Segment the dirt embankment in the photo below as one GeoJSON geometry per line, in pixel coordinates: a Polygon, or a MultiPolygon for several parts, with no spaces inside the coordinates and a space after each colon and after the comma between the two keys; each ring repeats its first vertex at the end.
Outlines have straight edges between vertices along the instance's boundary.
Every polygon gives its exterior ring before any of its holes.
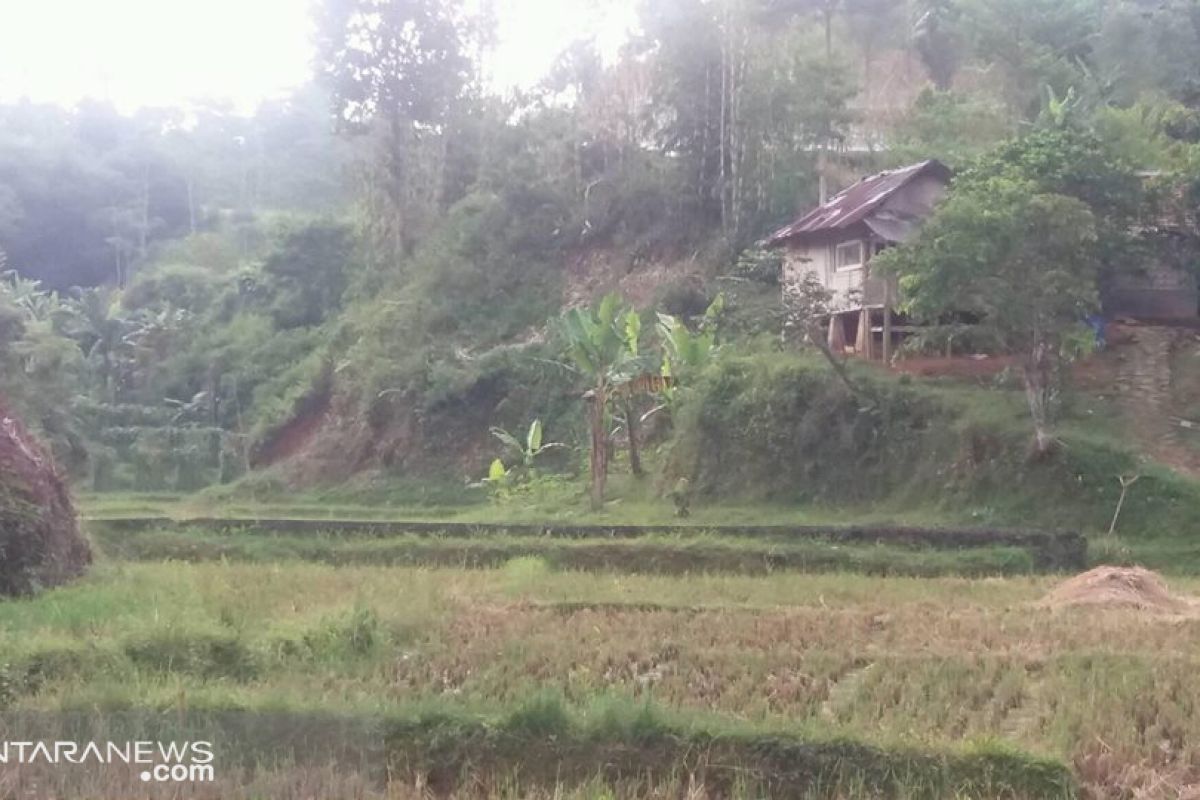
{"type": "Polygon", "coordinates": [[[78,528],[75,512],[66,487],[50,456],[4,402],[0,400],[0,595],[21,595],[60,584],[83,574],[91,562],[91,549],[78,528]]]}
{"type": "Polygon", "coordinates": [[[267,440],[251,458],[252,467],[258,468],[270,466],[293,456],[305,449],[325,422],[330,409],[330,394],[325,392],[303,405],[296,415],[273,434],[267,440]]]}

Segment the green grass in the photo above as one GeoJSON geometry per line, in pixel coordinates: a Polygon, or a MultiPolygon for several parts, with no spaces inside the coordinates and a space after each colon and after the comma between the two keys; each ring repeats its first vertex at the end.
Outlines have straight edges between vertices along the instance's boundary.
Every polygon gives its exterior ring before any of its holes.
{"type": "MultiPolygon", "coordinates": [[[[490,564],[523,554],[548,555],[546,543],[502,537],[481,543],[453,539],[432,547],[425,538],[393,537],[387,540],[348,539],[344,534],[325,537],[210,533],[163,530],[117,534],[107,531],[100,520],[135,518],[145,515],[185,518],[179,495],[143,496],[83,496],[81,506],[95,522],[88,527],[101,548],[122,559],[199,561],[223,558],[258,563],[294,559],[336,564],[372,563],[449,565],[490,564]],[[128,514],[133,498],[144,505],[128,514]]],[[[766,569],[761,549],[703,534],[704,524],[816,524],[947,525],[956,521],[932,512],[890,513],[882,509],[855,518],[851,513],[781,507],[751,508],[725,507],[699,510],[689,522],[698,528],[691,555],[711,544],[712,552],[706,568],[718,569],[737,561],[733,569],[766,569]],[[732,559],[724,558],[732,547],[742,551],[732,559]]],[[[904,548],[894,560],[886,547],[849,547],[840,554],[822,547],[807,556],[799,551],[790,566],[801,569],[841,568],[891,574],[1014,574],[1027,569],[1020,554],[996,547],[975,553],[918,555],[904,548]]],[[[1140,537],[1092,535],[1088,559],[1094,564],[1137,564],[1174,576],[1200,575],[1200,539],[1182,535],[1140,537]]],[[[518,515],[501,507],[493,515],[449,509],[439,516],[414,510],[282,504],[229,506],[226,515],[264,518],[274,515],[298,519],[401,520],[462,522],[541,521],[532,510],[518,515]]],[[[656,514],[642,513],[643,505],[629,504],[618,513],[563,515],[562,522],[621,524],[640,517],[667,525],[680,522],[662,508],[656,514]]],[[[643,543],[669,549],[679,543],[671,537],[654,537],[643,543]]],[[[1128,518],[1138,513],[1134,499],[1122,516],[1128,518]]],[[[669,556],[657,561],[666,570],[669,556]]],[[[576,566],[587,567],[587,561],[575,561],[576,566]]],[[[981,512],[975,520],[994,515],[981,512]]],[[[591,561],[604,565],[603,557],[591,561]]]]}
{"type": "MultiPolygon", "coordinates": [[[[1129,491],[1118,531],[1129,540],[1178,538],[1183,544],[1200,535],[1200,487],[1193,481],[1145,461],[1121,438],[1121,427],[1104,408],[1080,401],[1061,429],[1065,446],[1045,463],[1027,461],[1025,423],[1015,395],[954,386],[922,385],[921,396],[948,406],[947,419],[917,435],[925,445],[896,434],[904,446],[863,478],[866,495],[855,497],[816,493],[798,476],[795,491],[812,495],[792,500],[781,496],[752,504],[740,497],[696,498],[689,521],[698,526],[732,524],[871,524],[1064,528],[1095,535],[1106,532],[1120,492],[1117,476],[1137,471],[1144,477],[1129,491]]],[[[424,499],[408,482],[384,505],[369,503],[356,491],[284,492],[282,486],[257,498],[236,492],[211,492],[193,496],[132,494],[84,495],[79,498],[81,514],[94,519],[158,516],[180,519],[209,516],[218,517],[540,523],[675,524],[674,508],[655,480],[633,481],[618,460],[610,484],[609,501],[601,512],[589,511],[582,480],[548,482],[502,502],[489,502],[460,485],[455,496],[444,483],[434,483],[424,499]]],[[[662,468],[665,454],[647,457],[656,471],[662,468]]]]}
{"type": "MultiPolygon", "coordinates": [[[[874,577],[853,573],[677,576],[559,570],[542,559],[518,558],[495,570],[331,565],[298,562],[122,563],[109,558],[78,584],[0,606],[0,698],[6,720],[22,715],[152,715],[165,720],[237,712],[244,735],[259,735],[271,718],[351,720],[366,730],[408,730],[389,749],[423,763],[464,731],[481,749],[454,750],[452,759],[470,758],[493,785],[522,775],[535,795],[557,790],[493,737],[521,718],[538,733],[535,751],[573,765],[562,777],[574,790],[594,779],[632,791],[622,774],[588,772],[629,754],[628,726],[601,736],[604,707],[653,708],[661,738],[652,782],[663,787],[697,767],[687,760],[701,741],[719,740],[712,752],[757,774],[774,774],[772,748],[846,740],[855,748],[834,751],[845,774],[818,759],[817,771],[844,788],[861,779],[878,789],[870,764],[883,764],[919,797],[931,786],[959,786],[960,796],[979,796],[950,781],[964,742],[991,742],[1073,765],[1081,782],[1152,781],[1200,756],[1200,687],[1194,682],[1200,630],[1193,622],[1159,618],[1132,611],[1052,612],[1035,604],[1057,580],[1049,575],[982,579],[874,577]],[[546,723],[531,724],[527,705],[549,696],[561,707],[546,723]]],[[[1173,580],[1175,592],[1200,594],[1200,579],[1173,580]]],[[[1043,769],[1019,758],[1021,781],[1043,769]]],[[[712,773],[710,787],[720,796],[722,773],[712,773]]],[[[442,777],[457,786],[454,769],[442,777]]]]}
{"type": "MultiPolygon", "coordinates": [[[[417,703],[379,713],[348,714],[305,708],[223,707],[200,703],[167,715],[146,709],[6,714],[0,732],[20,731],[23,740],[112,741],[212,741],[219,796],[234,796],[238,782],[260,782],[286,769],[293,790],[257,796],[295,796],[295,784],[307,782],[326,765],[345,782],[357,779],[366,785],[349,794],[328,792],[299,796],[418,797],[431,793],[444,797],[641,797],[654,796],[820,798],[871,797],[918,798],[1000,797],[1031,799],[1075,797],[1075,780],[1063,763],[988,741],[959,743],[939,749],[876,745],[806,726],[783,728],[751,724],[707,714],[673,712],[652,703],[600,697],[585,705],[569,704],[553,693],[539,693],[503,708],[483,709],[459,702],[417,703]]],[[[6,767],[6,777],[57,787],[62,796],[109,796],[129,778],[113,771],[98,776],[91,770],[48,770],[35,766],[6,767]]],[[[119,796],[139,796],[134,785],[119,796]]]]}
{"type": "Polygon", "coordinates": [[[726,725],[717,730],[671,725],[650,704],[604,704],[590,715],[575,720],[557,697],[536,696],[498,720],[480,720],[445,714],[390,725],[386,737],[389,761],[396,773],[422,775],[436,790],[443,791],[463,782],[499,783],[505,775],[518,775],[522,789],[584,783],[598,774],[609,784],[663,784],[687,774],[694,791],[769,797],[905,797],[950,798],[968,795],[989,797],[1066,798],[1075,796],[1075,781],[1062,765],[1050,759],[1037,759],[1010,749],[976,744],[952,753],[932,753],[901,749],[879,749],[851,740],[746,731],[726,725]]]}
{"type": "MultiPolygon", "coordinates": [[[[866,398],[851,401],[828,367],[809,354],[762,352],[724,358],[688,389],[669,438],[650,443],[644,454],[652,476],[639,482],[629,477],[620,447],[613,467],[608,502],[601,512],[590,512],[581,476],[544,481],[502,502],[488,502],[486,490],[470,485],[484,475],[486,457],[475,475],[430,474],[423,477],[365,474],[338,486],[295,490],[271,470],[191,496],[139,494],[83,495],[79,507],[90,518],[166,515],[175,518],[203,516],[442,520],[461,522],[600,522],[650,524],[674,522],[674,507],[661,489],[680,474],[694,479],[693,521],[700,525],[739,523],[873,523],[1067,528],[1094,535],[1106,532],[1120,492],[1117,476],[1137,472],[1144,476],[1130,491],[1122,516],[1120,534],[1132,539],[1200,538],[1200,484],[1147,461],[1114,400],[1076,389],[1064,393],[1057,430],[1064,446],[1050,458],[1032,463],[1028,458],[1030,425],[1024,399],[1012,378],[965,381],[897,377],[870,364],[849,365],[866,398]]],[[[1195,379],[1189,362],[1177,353],[1179,401],[1184,405],[1195,379]]]]}
{"type": "Polygon", "coordinates": [[[610,478],[610,501],[602,512],[592,512],[579,486],[571,486],[534,498],[517,497],[508,502],[456,505],[399,504],[383,505],[320,500],[321,493],[291,492],[286,501],[255,501],[245,498],[228,501],[213,500],[206,495],[99,493],[80,493],[75,500],[81,514],[88,519],[121,519],[159,516],[179,520],[198,517],[475,522],[557,522],[627,524],[677,524],[684,522],[698,526],[736,524],[893,524],[916,525],[959,524],[973,520],[970,510],[959,516],[934,508],[904,508],[882,504],[869,510],[816,505],[723,503],[694,505],[690,519],[679,520],[669,499],[655,497],[651,487],[637,484],[624,474],[610,478]]]}
{"type": "MultiPolygon", "coordinates": [[[[997,548],[938,553],[894,546],[815,547],[712,536],[704,525],[850,523],[1072,527],[1091,533],[1094,563],[1144,563],[1169,573],[1176,593],[1200,595],[1200,498],[1195,483],[1138,460],[1110,404],[1072,397],[1062,431],[1066,447],[1045,463],[1026,461],[1024,411],[1019,394],[922,381],[918,391],[951,411],[925,432],[940,450],[866,466],[891,486],[855,498],[811,490],[802,502],[694,504],[695,534],[594,542],[525,537],[262,535],[247,531],[93,530],[104,559],[87,581],[28,600],[0,604],[0,699],[5,715],[142,714],[161,720],[234,714],[233,727],[263,741],[271,720],[306,731],[347,729],[361,772],[319,761],[289,768],[287,775],[315,776],[308,796],[382,796],[375,776],[388,764],[399,781],[387,796],[582,797],[1010,797],[1067,796],[1063,763],[1087,796],[1170,796],[1200,783],[1200,629],[1195,620],[1108,609],[1050,611],[1037,603],[1058,579],[1025,573],[1024,555],[997,548]],[[1119,490],[1114,477],[1135,467],[1145,475],[1128,497],[1117,537],[1103,537],[1119,490]]],[[[652,481],[632,482],[618,460],[609,504],[592,514],[577,482],[548,482],[504,503],[458,501],[449,483],[422,493],[409,484],[294,494],[240,488],[198,496],[84,496],[80,505],[89,517],[200,516],[666,524],[678,521],[652,481]]],[[[241,784],[283,779],[262,762],[248,766],[241,784]]],[[[747,448],[769,440],[749,432],[747,448]]]]}
{"type": "Polygon", "coordinates": [[[558,538],[497,534],[482,536],[393,534],[379,537],[337,533],[280,534],[252,529],[218,532],[198,528],[125,531],[95,521],[89,526],[94,540],[107,555],[126,561],[199,561],[228,560],[253,563],[304,561],[343,565],[494,567],[522,557],[536,557],[553,568],[672,574],[713,572],[764,573],[775,571],[851,571],[877,575],[1008,575],[1032,573],[1040,567],[1035,553],[1025,547],[997,545],[956,549],[867,543],[834,543],[818,540],[753,539],[714,535],[701,529],[689,534],[649,534],[633,538],[558,538]]]}
{"type": "Polygon", "coordinates": [[[1093,539],[1089,552],[1089,559],[1096,564],[1138,565],[1173,576],[1189,576],[1200,575],[1200,539],[1177,537],[1160,537],[1143,539],[1101,536],[1093,539]]]}

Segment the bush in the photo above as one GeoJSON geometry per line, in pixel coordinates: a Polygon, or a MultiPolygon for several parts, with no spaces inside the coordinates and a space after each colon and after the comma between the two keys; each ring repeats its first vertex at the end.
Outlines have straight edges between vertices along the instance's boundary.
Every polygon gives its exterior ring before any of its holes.
{"type": "Polygon", "coordinates": [[[826,367],[797,358],[793,353],[722,359],[707,371],[678,413],[670,468],[676,477],[688,477],[692,490],[708,496],[744,495],[795,500],[857,501],[881,498],[910,475],[913,464],[935,459],[947,449],[935,423],[948,414],[936,400],[892,382],[861,381],[863,395],[852,394],[826,367]]]}
{"type": "Polygon", "coordinates": [[[995,387],[983,395],[946,390],[927,382],[898,379],[876,372],[852,371],[858,394],[850,392],[825,364],[790,353],[766,353],[722,359],[710,367],[684,399],[677,412],[666,480],[685,477],[700,496],[770,499],[855,505],[885,503],[908,510],[937,509],[949,519],[977,525],[1025,525],[1096,532],[1106,531],[1121,490],[1116,476],[1137,472],[1143,476],[1126,498],[1119,529],[1121,536],[1176,537],[1200,528],[1200,486],[1165,469],[1146,466],[1138,452],[1099,432],[1064,434],[1064,446],[1046,458],[1030,461],[1028,427],[1017,396],[995,387]]]}
{"type": "Polygon", "coordinates": [[[655,306],[668,315],[685,319],[702,316],[712,300],[699,278],[687,276],[664,284],[657,294],[655,306]]]}
{"type": "Polygon", "coordinates": [[[182,673],[208,679],[226,678],[238,681],[250,680],[259,674],[258,661],[245,643],[239,638],[230,634],[170,629],[156,632],[124,642],[123,649],[128,658],[137,666],[153,671],[167,673],[182,673]]]}
{"type": "Polygon", "coordinates": [[[382,640],[379,618],[371,608],[357,608],[343,619],[334,620],[326,623],[317,630],[304,634],[303,643],[309,654],[316,658],[334,660],[347,656],[354,658],[365,656],[373,652],[382,640]]]}

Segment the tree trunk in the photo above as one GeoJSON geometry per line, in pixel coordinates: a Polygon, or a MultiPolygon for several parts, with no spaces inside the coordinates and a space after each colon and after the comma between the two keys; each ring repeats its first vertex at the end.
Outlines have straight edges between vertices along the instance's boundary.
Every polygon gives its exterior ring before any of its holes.
{"type": "Polygon", "coordinates": [[[1032,446],[1032,456],[1037,457],[1045,456],[1053,447],[1055,441],[1050,430],[1049,419],[1049,397],[1051,389],[1051,375],[1050,348],[1044,343],[1038,342],[1028,355],[1022,369],[1026,395],[1034,430],[1034,440],[1032,446]]]}
{"type": "Polygon", "coordinates": [[[636,477],[644,475],[640,457],[640,447],[638,442],[639,426],[638,416],[631,401],[627,401],[625,405],[626,425],[631,473],[636,477]]]}
{"type": "Polygon", "coordinates": [[[389,138],[384,144],[387,165],[386,186],[384,190],[386,206],[383,210],[386,220],[386,234],[390,240],[393,258],[399,260],[406,254],[408,242],[406,195],[407,174],[406,151],[409,142],[405,140],[403,122],[394,112],[389,118],[389,138]]]}
{"type": "Polygon", "coordinates": [[[728,24],[728,9],[725,7],[722,19],[720,48],[721,68],[721,83],[719,129],[719,175],[718,184],[722,232],[728,234],[730,219],[727,185],[728,133],[729,67],[728,24]]]}
{"type": "Polygon", "coordinates": [[[823,10],[824,34],[825,40],[826,64],[832,64],[833,58],[832,33],[833,4],[835,0],[827,0],[826,4],[823,10]]]}
{"type": "Polygon", "coordinates": [[[606,402],[604,390],[598,386],[591,399],[589,410],[589,421],[591,432],[590,468],[591,472],[591,506],[593,510],[599,510],[603,507],[608,465],[608,451],[609,437],[604,414],[606,402]]]}
{"type": "Polygon", "coordinates": [[[883,331],[882,353],[884,364],[890,367],[892,358],[892,348],[893,322],[892,313],[891,280],[889,276],[884,276],[883,331]]]}
{"type": "Polygon", "coordinates": [[[703,199],[708,176],[708,162],[710,149],[711,93],[711,67],[706,64],[705,71],[704,113],[701,128],[702,143],[701,148],[701,157],[698,161],[697,197],[703,199]]]}
{"type": "Polygon", "coordinates": [[[189,216],[189,231],[193,236],[196,232],[196,217],[194,197],[194,181],[191,175],[189,175],[186,182],[189,216]]]}
{"type": "Polygon", "coordinates": [[[741,25],[734,35],[732,16],[727,23],[727,36],[730,41],[729,122],[728,142],[729,146],[729,204],[731,216],[730,230],[735,241],[740,237],[743,225],[742,220],[744,213],[744,165],[746,148],[742,123],[742,89],[746,66],[746,30],[741,25]]]}
{"type": "Polygon", "coordinates": [[[836,375],[848,390],[857,397],[862,397],[861,392],[851,379],[844,364],[833,352],[819,322],[813,321],[806,326],[805,335],[809,342],[813,344],[827,361],[836,375]]]}
{"type": "Polygon", "coordinates": [[[105,394],[109,402],[115,405],[118,401],[117,392],[117,384],[113,376],[114,370],[110,351],[106,349],[103,355],[102,362],[102,381],[104,386],[105,394]]]}
{"type": "Polygon", "coordinates": [[[140,206],[141,216],[138,234],[138,255],[139,261],[143,261],[147,258],[148,245],[150,206],[149,167],[148,162],[144,168],[142,187],[142,193],[140,206]]]}

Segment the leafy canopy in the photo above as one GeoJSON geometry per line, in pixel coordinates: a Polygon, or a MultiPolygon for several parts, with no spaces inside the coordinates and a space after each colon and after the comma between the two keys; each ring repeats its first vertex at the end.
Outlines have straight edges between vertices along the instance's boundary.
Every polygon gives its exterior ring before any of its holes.
{"type": "Polygon", "coordinates": [[[1097,239],[1095,215],[1083,201],[1065,195],[1038,191],[1036,184],[1007,177],[991,177],[956,190],[937,210],[912,244],[880,254],[874,268],[899,273],[904,309],[918,318],[935,321],[952,312],[973,317],[1008,348],[1026,352],[1037,340],[1054,339],[1095,310],[1098,303],[1097,277],[1100,269],[1091,248],[1097,239]]]}
{"type": "Polygon", "coordinates": [[[623,308],[620,298],[615,294],[608,294],[600,302],[594,312],[577,308],[568,310],[560,319],[560,330],[567,354],[582,373],[598,386],[614,386],[645,372],[654,365],[649,356],[639,355],[638,342],[641,326],[637,312],[631,308],[623,308]]]}

